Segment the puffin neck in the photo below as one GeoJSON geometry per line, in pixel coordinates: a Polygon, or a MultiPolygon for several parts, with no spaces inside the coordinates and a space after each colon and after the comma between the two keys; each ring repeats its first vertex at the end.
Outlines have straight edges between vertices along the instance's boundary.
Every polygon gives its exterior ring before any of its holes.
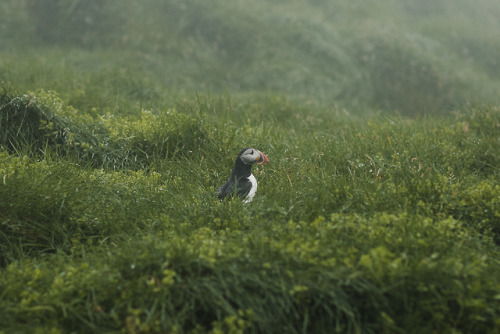
{"type": "Polygon", "coordinates": [[[251,174],[251,165],[247,165],[238,157],[236,160],[232,173],[232,178],[236,178],[240,179],[241,178],[248,178],[251,174]]]}

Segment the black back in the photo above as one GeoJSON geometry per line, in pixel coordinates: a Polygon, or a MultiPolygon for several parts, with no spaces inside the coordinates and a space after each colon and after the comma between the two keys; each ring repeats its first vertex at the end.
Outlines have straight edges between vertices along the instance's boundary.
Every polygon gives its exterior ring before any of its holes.
{"type": "Polygon", "coordinates": [[[228,181],[222,186],[218,190],[217,197],[222,198],[236,196],[244,198],[250,191],[252,185],[248,178],[251,174],[251,165],[247,165],[240,159],[240,155],[249,148],[243,148],[236,159],[235,164],[230,177],[228,181]]]}

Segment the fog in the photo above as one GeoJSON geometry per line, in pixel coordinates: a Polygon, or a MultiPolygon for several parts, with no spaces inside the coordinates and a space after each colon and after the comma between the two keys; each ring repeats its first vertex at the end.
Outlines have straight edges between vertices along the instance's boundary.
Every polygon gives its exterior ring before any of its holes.
{"type": "Polygon", "coordinates": [[[44,89],[54,89],[51,79],[37,77],[46,67],[57,68],[66,76],[92,75],[96,85],[121,72],[120,84],[127,80],[147,99],[150,90],[182,92],[189,95],[198,92],[240,94],[255,93],[284,95],[353,108],[387,109],[410,114],[453,110],[466,104],[483,103],[497,103],[500,95],[500,2],[493,0],[350,1],[346,0],[266,0],[247,1],[235,0],[140,0],[3,0],[0,4],[0,79],[20,86],[37,84],[44,89]],[[21,60],[33,67],[12,68],[14,59],[21,60]]]}

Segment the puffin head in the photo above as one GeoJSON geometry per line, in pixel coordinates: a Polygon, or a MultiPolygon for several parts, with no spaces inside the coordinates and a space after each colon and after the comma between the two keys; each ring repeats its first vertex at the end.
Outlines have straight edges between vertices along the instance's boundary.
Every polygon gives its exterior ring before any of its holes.
{"type": "Polygon", "coordinates": [[[268,163],[269,161],[268,157],[263,153],[256,149],[252,148],[243,148],[237,157],[246,165],[260,164],[260,165],[268,163]]]}

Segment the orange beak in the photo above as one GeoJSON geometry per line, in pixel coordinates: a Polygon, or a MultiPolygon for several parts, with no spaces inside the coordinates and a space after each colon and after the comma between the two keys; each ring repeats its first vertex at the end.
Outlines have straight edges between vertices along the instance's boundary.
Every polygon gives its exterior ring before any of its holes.
{"type": "Polygon", "coordinates": [[[259,151],[260,154],[256,161],[257,161],[257,164],[261,165],[269,163],[269,160],[267,156],[263,153],[259,151]]]}

